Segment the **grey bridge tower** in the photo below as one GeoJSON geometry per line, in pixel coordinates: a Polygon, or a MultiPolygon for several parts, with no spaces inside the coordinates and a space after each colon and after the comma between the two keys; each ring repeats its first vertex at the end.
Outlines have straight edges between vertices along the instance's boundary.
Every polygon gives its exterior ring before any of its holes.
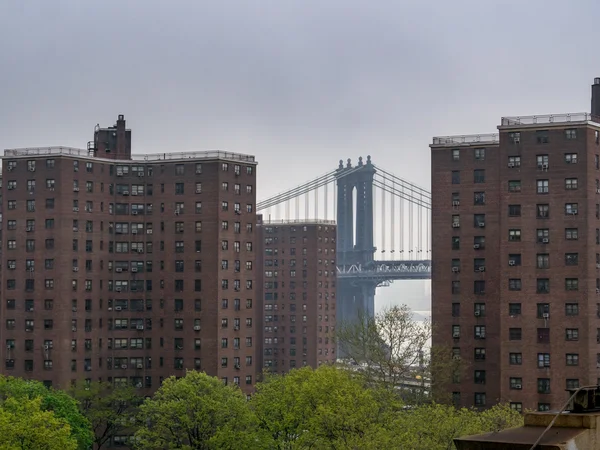
{"type": "MultiPolygon", "coordinates": [[[[366,268],[375,265],[374,260],[375,248],[373,242],[373,181],[376,171],[369,155],[365,164],[360,156],[357,167],[353,167],[349,158],[345,168],[341,159],[336,173],[337,193],[337,262],[338,267],[360,266],[366,268]]],[[[374,305],[375,289],[379,283],[378,279],[360,278],[338,278],[336,309],[337,315],[337,323],[351,322],[357,319],[360,309],[372,317],[374,313],[374,305]]]]}

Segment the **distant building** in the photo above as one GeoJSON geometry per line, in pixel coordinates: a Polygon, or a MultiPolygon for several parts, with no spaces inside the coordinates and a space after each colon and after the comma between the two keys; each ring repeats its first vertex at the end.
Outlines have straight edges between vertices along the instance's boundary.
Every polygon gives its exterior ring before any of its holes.
{"type": "Polygon", "coordinates": [[[259,216],[258,234],[261,244],[259,267],[262,279],[259,289],[258,296],[263,317],[261,330],[262,364],[265,370],[281,373],[287,372],[291,369],[306,366],[315,368],[324,363],[334,362],[336,358],[336,347],[333,338],[336,320],[336,224],[330,221],[280,221],[276,222],[262,221],[259,216]]]}
{"type": "Polygon", "coordinates": [[[432,216],[433,244],[432,295],[433,345],[452,345],[454,353],[465,363],[447,387],[457,405],[487,407],[500,402],[508,402],[517,410],[532,409],[542,411],[558,407],[564,400],[566,389],[597,383],[600,376],[600,78],[593,84],[592,113],[502,118],[498,135],[435,137],[431,146],[432,166],[432,216]]]}
{"type": "Polygon", "coordinates": [[[164,378],[172,375],[183,376],[186,369],[203,370],[250,393],[258,372],[256,330],[260,323],[256,307],[256,211],[256,162],[253,156],[223,152],[170,153],[153,155],[131,155],[131,131],[126,129],[124,117],[120,115],[114,127],[96,128],[93,142],[84,150],[63,147],[5,150],[2,167],[3,251],[0,314],[2,318],[0,334],[3,373],[38,380],[62,389],[78,379],[99,380],[133,384],[144,396],[156,390],[164,378]]]}

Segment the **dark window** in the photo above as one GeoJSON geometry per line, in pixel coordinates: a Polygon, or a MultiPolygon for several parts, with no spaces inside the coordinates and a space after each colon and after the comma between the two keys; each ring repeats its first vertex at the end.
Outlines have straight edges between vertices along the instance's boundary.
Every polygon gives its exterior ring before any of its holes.
{"type": "Polygon", "coordinates": [[[509,216],[513,217],[517,217],[521,216],[521,205],[509,205],[508,209],[509,213],[508,211],[509,216]]]}
{"type": "Polygon", "coordinates": [[[510,328],[509,331],[509,340],[521,340],[522,336],[522,329],[520,328],[510,328]]]}
{"type": "Polygon", "coordinates": [[[521,315],[522,308],[521,303],[509,303],[509,314],[510,316],[514,316],[521,315]]]}
{"type": "Polygon", "coordinates": [[[452,171],[452,184],[460,184],[460,171],[452,171]]]}
{"type": "Polygon", "coordinates": [[[484,183],[485,181],[485,170],[483,169],[477,169],[475,170],[474,171],[474,183],[484,183]]]}

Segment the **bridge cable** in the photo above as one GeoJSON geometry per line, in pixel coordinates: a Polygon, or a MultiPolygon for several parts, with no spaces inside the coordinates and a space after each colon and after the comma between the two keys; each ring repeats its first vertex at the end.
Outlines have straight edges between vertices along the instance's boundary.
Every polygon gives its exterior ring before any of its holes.
{"type": "Polygon", "coordinates": [[[400,259],[404,259],[404,198],[400,196],[399,198],[400,216],[399,214],[400,228],[400,259]]]}
{"type": "Polygon", "coordinates": [[[417,209],[418,219],[418,224],[417,237],[418,241],[417,245],[418,251],[418,256],[420,260],[422,257],[422,214],[423,208],[419,208],[417,209]]]}
{"type": "Polygon", "coordinates": [[[412,254],[414,250],[413,245],[413,204],[411,201],[408,205],[409,211],[409,237],[408,235],[409,241],[409,255],[411,260],[415,258],[412,254]]]}
{"type": "Polygon", "coordinates": [[[415,196],[410,194],[407,194],[404,189],[406,187],[402,186],[399,188],[393,187],[388,185],[386,186],[383,185],[381,180],[377,178],[374,178],[373,183],[379,187],[386,190],[390,193],[399,197],[402,197],[411,202],[417,204],[422,207],[427,208],[431,208],[431,204],[426,202],[425,200],[422,200],[415,196]]]}
{"type": "MultiPolygon", "coordinates": [[[[381,207],[382,211],[381,220],[382,245],[381,253],[386,253],[386,219],[385,215],[386,209],[386,196],[385,198],[386,191],[382,189],[381,192],[381,207]]],[[[385,187],[386,180],[384,176],[383,181],[385,187]]]]}
{"type": "Polygon", "coordinates": [[[324,206],[324,219],[327,220],[328,220],[328,205],[329,201],[328,196],[328,187],[329,183],[324,185],[324,195],[325,199],[324,206]]]}
{"type": "Polygon", "coordinates": [[[308,221],[309,213],[309,196],[308,192],[303,194],[305,207],[305,221],[308,221]]]}
{"type": "MultiPolygon", "coordinates": [[[[395,236],[396,232],[395,221],[395,210],[396,196],[392,195],[390,196],[391,200],[391,248],[392,260],[396,259],[395,258],[396,247],[395,246],[395,236]]],[[[395,180],[392,179],[392,190],[395,189],[395,180]]]]}
{"type": "Polygon", "coordinates": [[[388,178],[392,178],[396,180],[398,184],[404,185],[404,186],[408,187],[411,191],[421,193],[430,198],[431,200],[431,192],[424,189],[414,184],[394,175],[378,166],[374,166],[377,170],[377,171],[388,176],[388,178]]]}

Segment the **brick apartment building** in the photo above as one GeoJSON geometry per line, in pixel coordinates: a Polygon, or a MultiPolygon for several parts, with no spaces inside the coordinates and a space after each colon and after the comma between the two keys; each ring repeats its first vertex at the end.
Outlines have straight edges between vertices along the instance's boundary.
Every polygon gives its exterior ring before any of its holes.
{"type": "Polygon", "coordinates": [[[261,242],[261,250],[258,263],[263,279],[257,295],[260,299],[263,316],[261,334],[262,360],[261,364],[265,370],[281,373],[285,373],[294,368],[309,366],[315,368],[324,363],[336,361],[334,337],[336,316],[336,222],[326,221],[263,222],[259,215],[258,235],[261,242]]]}
{"type": "Polygon", "coordinates": [[[559,408],[566,399],[565,389],[599,383],[600,376],[600,79],[596,79],[592,89],[592,113],[503,118],[497,135],[487,135],[434,138],[431,146],[432,166],[432,218],[433,243],[432,300],[435,346],[452,343],[454,354],[464,362],[447,389],[452,392],[455,403],[465,406],[489,407],[499,402],[509,402],[514,409],[546,410],[559,408]]]}
{"type": "Polygon", "coordinates": [[[261,326],[255,305],[256,203],[256,162],[253,156],[221,152],[176,153],[140,156],[131,155],[131,131],[126,129],[123,115],[112,128],[96,128],[94,139],[86,150],[55,148],[6,150],[3,158],[2,221],[3,235],[0,338],[4,374],[41,380],[61,389],[78,379],[100,380],[134,384],[144,396],[157,389],[162,379],[172,375],[183,376],[186,369],[202,370],[250,392],[258,371],[256,330],[261,326]]]}

